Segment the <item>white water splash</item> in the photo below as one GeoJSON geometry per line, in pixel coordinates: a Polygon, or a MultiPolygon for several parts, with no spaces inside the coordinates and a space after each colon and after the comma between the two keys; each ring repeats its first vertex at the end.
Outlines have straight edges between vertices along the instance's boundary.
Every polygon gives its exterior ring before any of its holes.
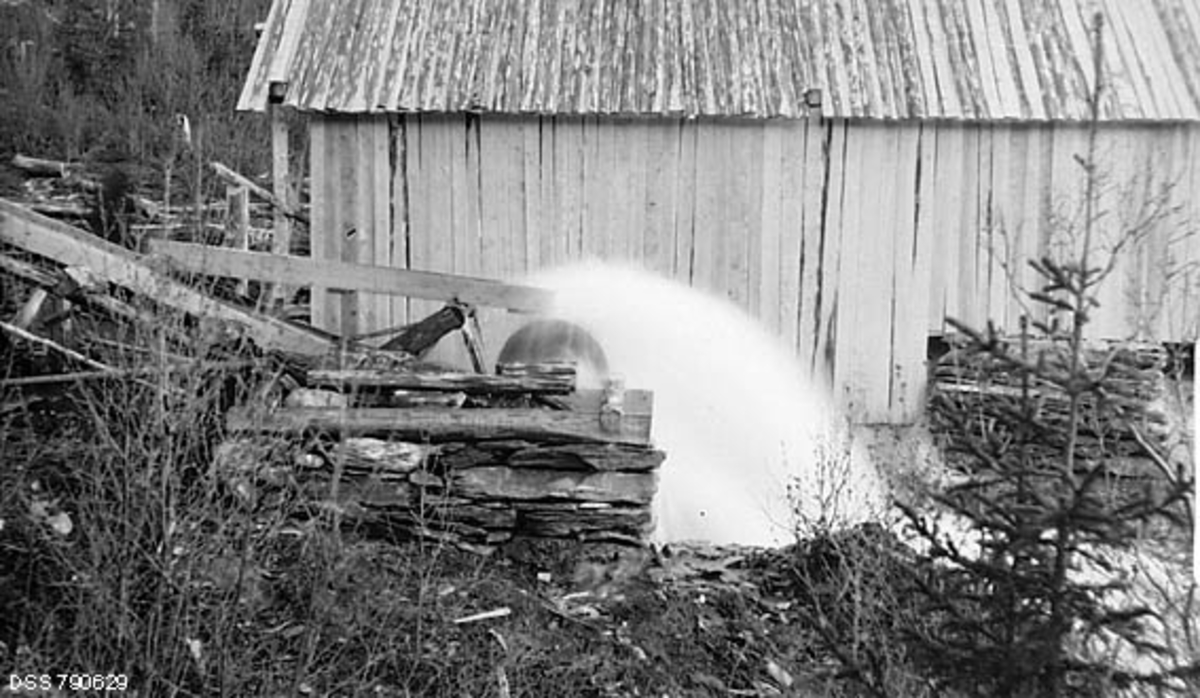
{"type": "Polygon", "coordinates": [[[611,374],[623,376],[627,387],[654,390],[653,440],[666,454],[654,507],[656,541],[779,546],[794,542],[796,531],[808,520],[847,526],[869,519],[882,510],[882,485],[865,458],[849,457],[836,443],[839,421],[827,401],[808,385],[796,360],[779,341],[733,304],[645,271],[593,262],[541,272],[530,282],[556,291],[556,316],[583,327],[597,339],[607,355],[611,374]]]}

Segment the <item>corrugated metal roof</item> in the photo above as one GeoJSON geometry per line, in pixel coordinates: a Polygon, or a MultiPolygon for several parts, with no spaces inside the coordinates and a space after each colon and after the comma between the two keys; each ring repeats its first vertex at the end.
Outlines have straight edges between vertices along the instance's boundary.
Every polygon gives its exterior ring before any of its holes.
{"type": "Polygon", "coordinates": [[[836,117],[1054,120],[1087,118],[1086,94],[1094,71],[1090,29],[1095,11],[1105,16],[1104,71],[1111,83],[1101,113],[1110,120],[1200,120],[1200,0],[275,0],[237,108],[264,110],[271,82],[286,83],[285,104],[305,110],[352,112],[404,111],[788,117],[805,115],[804,94],[808,89],[821,89],[823,114],[836,117]]]}

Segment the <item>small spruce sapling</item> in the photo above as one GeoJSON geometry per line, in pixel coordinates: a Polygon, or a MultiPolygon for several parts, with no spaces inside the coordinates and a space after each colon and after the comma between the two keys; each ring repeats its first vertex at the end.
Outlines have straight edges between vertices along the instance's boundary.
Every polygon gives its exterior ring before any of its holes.
{"type": "Polygon", "coordinates": [[[1088,637],[1114,636],[1143,652],[1168,654],[1147,639],[1140,621],[1156,614],[1144,605],[1114,610],[1103,602],[1108,593],[1125,589],[1128,583],[1115,573],[1100,581],[1087,581],[1071,573],[1084,563],[1104,569],[1102,550],[1130,548],[1137,540],[1141,524],[1156,517],[1175,517],[1192,486],[1192,478],[1176,478],[1162,487],[1114,494],[1109,478],[1113,452],[1106,426],[1137,419],[1141,395],[1119,376],[1121,347],[1098,352],[1085,345],[1084,330],[1097,303],[1096,288],[1114,268],[1112,263],[1096,265],[1092,236],[1099,212],[1096,136],[1102,90],[1101,20],[1095,19],[1097,85],[1090,96],[1091,118],[1086,157],[1080,159],[1085,181],[1081,245],[1074,259],[1060,261],[1047,257],[1030,262],[1041,283],[1029,299],[1050,309],[1046,321],[1022,321],[1020,342],[1005,342],[993,325],[982,331],[949,320],[968,340],[964,350],[1019,380],[1019,389],[986,401],[960,395],[935,395],[931,409],[938,429],[957,435],[948,461],[960,478],[933,499],[966,522],[979,537],[978,550],[964,549],[940,533],[928,517],[901,505],[910,524],[931,548],[914,582],[931,622],[912,637],[914,649],[946,686],[972,695],[1003,696],[1096,695],[1110,688],[1139,683],[1165,687],[1174,679],[1200,674],[1199,666],[1176,667],[1153,674],[1136,674],[1089,658],[1077,649],[1088,637]]]}

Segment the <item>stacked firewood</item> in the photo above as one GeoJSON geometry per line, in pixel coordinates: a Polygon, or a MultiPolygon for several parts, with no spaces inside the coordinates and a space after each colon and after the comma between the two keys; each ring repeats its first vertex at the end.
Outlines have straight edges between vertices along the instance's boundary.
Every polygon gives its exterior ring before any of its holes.
{"type": "Polygon", "coordinates": [[[1087,370],[1087,384],[1072,384],[1071,354],[1066,342],[1013,338],[989,348],[973,345],[955,347],[934,365],[930,407],[933,427],[953,446],[966,447],[966,440],[986,435],[1003,440],[1013,435],[995,433],[999,425],[1014,424],[1013,416],[1029,411],[1039,446],[1060,454],[1063,445],[1055,440],[1066,433],[1070,411],[1069,386],[1077,388],[1080,413],[1077,454],[1089,458],[1111,459],[1153,457],[1169,428],[1169,416],[1165,410],[1167,353],[1161,345],[1111,342],[1089,342],[1078,360],[1087,370]]]}
{"type": "Polygon", "coordinates": [[[466,546],[489,546],[520,536],[632,543],[643,542],[651,527],[650,504],[656,490],[656,471],[665,456],[649,444],[651,394],[625,388],[616,381],[600,391],[576,391],[574,366],[560,363],[500,365],[496,375],[454,372],[390,352],[371,351],[333,357],[307,370],[307,387],[293,389],[277,405],[239,407],[228,414],[228,424],[235,437],[220,447],[216,467],[241,496],[253,499],[274,488],[300,488],[308,501],[333,508],[345,519],[404,537],[424,536],[466,546]]]}

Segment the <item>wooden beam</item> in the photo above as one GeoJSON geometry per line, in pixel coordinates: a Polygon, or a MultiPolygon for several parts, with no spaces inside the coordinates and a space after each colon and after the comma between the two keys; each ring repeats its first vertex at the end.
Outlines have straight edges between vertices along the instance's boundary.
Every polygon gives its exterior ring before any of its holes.
{"type": "Polygon", "coordinates": [[[541,288],[507,284],[491,280],[352,263],[342,261],[241,251],[167,240],[150,240],[150,252],[167,256],[190,271],[218,276],[256,279],[262,281],[303,286],[315,285],[347,291],[364,291],[503,308],[520,312],[540,313],[550,310],[553,294],[541,288]]]}
{"type": "Polygon", "coordinates": [[[32,176],[66,177],[71,171],[70,166],[66,162],[38,158],[17,154],[11,160],[12,166],[32,176]]]}
{"type": "Polygon", "coordinates": [[[47,290],[55,290],[62,280],[60,276],[24,261],[0,254],[0,271],[6,272],[29,283],[47,290]]]}
{"type": "Polygon", "coordinates": [[[488,372],[485,356],[486,352],[483,342],[482,331],[479,324],[477,313],[472,309],[467,312],[467,316],[460,329],[464,341],[464,345],[471,361],[472,366],[477,373],[483,374],[488,372]]]}
{"type": "Polygon", "coordinates": [[[144,263],[140,255],[71,226],[33,212],[8,200],[0,199],[0,241],[51,259],[68,266],[85,266],[105,280],[151,298],[157,302],[197,316],[226,321],[241,327],[263,349],[304,356],[321,355],[331,347],[331,340],[314,331],[255,313],[209,297],[154,270],[144,263]]]}
{"type": "MultiPolygon", "coordinates": [[[[284,204],[285,208],[292,208],[291,182],[289,142],[289,129],[281,107],[273,104],[270,108],[271,137],[272,147],[272,178],[275,197],[284,204]]],[[[289,255],[291,248],[292,223],[282,209],[276,208],[274,216],[274,232],[272,242],[272,253],[289,255]]],[[[288,288],[274,284],[267,295],[270,307],[290,296],[288,288]]]]}
{"type": "Polygon", "coordinates": [[[235,408],[227,414],[227,426],[231,431],[246,432],[297,433],[314,430],[353,434],[386,433],[394,438],[424,440],[434,443],[462,440],[527,439],[545,442],[582,440],[643,445],[649,443],[649,417],[626,419],[619,433],[601,429],[598,414],[544,409],[500,408],[459,409],[441,408],[282,408],[270,412],[256,413],[245,408],[235,408]]]}
{"type": "Polygon", "coordinates": [[[502,408],[450,409],[446,408],[286,408],[267,411],[236,407],[227,414],[227,425],[231,431],[296,433],[311,430],[321,430],[352,434],[386,433],[392,438],[437,443],[459,440],[471,441],[509,439],[545,442],[582,440],[586,441],[643,445],[649,445],[651,424],[652,392],[633,390],[625,393],[625,412],[618,429],[606,430],[600,424],[601,391],[582,391],[559,398],[570,409],[502,408]]]}
{"type": "Polygon", "coordinates": [[[302,212],[293,208],[278,198],[268,190],[219,162],[210,162],[210,166],[217,175],[231,185],[244,187],[256,196],[266,201],[290,217],[305,224],[309,224],[309,217],[302,212]]]}
{"type": "Polygon", "coordinates": [[[359,370],[309,370],[307,379],[311,385],[318,385],[342,387],[376,387],[415,390],[434,390],[464,392],[470,394],[528,393],[571,393],[575,386],[575,376],[504,376],[454,372],[436,373],[400,373],[393,371],[359,370]]]}

